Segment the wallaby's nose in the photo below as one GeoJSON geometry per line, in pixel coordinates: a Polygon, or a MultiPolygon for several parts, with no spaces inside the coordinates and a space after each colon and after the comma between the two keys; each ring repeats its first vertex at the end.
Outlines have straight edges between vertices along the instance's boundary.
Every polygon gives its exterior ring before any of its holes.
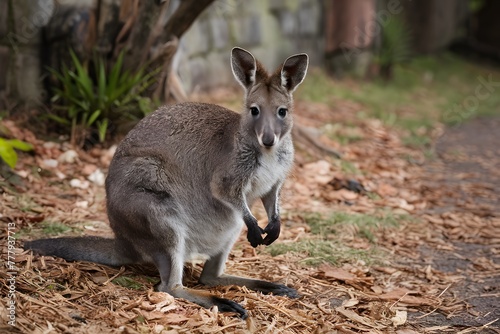
{"type": "Polygon", "coordinates": [[[274,140],[268,142],[264,141],[263,143],[265,147],[269,147],[268,148],[273,146],[274,144],[274,140]]]}
{"type": "Polygon", "coordinates": [[[265,147],[269,148],[275,145],[276,141],[276,136],[273,134],[264,134],[262,137],[262,143],[265,147]]]}

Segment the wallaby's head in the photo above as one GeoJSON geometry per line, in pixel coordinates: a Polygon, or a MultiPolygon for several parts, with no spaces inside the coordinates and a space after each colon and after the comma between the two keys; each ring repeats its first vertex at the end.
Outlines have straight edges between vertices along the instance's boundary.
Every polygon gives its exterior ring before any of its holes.
{"type": "Polygon", "coordinates": [[[282,138],[291,131],[293,123],[292,116],[293,106],[292,93],[304,79],[308,66],[308,56],[304,54],[298,54],[287,58],[284,62],[273,74],[269,74],[250,52],[237,47],[232,49],[231,58],[232,71],[235,77],[245,90],[245,103],[242,115],[241,126],[246,136],[253,136],[262,147],[269,149],[276,147],[282,138]]]}

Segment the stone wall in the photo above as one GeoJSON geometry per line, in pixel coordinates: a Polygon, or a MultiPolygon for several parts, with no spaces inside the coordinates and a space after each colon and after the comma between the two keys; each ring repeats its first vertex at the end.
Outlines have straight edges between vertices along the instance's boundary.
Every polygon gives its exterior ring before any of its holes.
{"type": "Polygon", "coordinates": [[[17,100],[35,104],[40,101],[42,95],[40,50],[42,41],[41,28],[46,25],[53,13],[54,9],[54,0],[21,0],[13,1],[14,11],[14,17],[8,20],[8,2],[4,0],[0,2],[0,97],[8,92],[11,97],[17,100]]]}
{"type": "Polygon", "coordinates": [[[14,14],[10,18],[8,0],[0,0],[0,108],[5,108],[6,95],[13,105],[35,105],[43,103],[46,98],[43,82],[43,59],[47,46],[44,42],[42,32],[54,16],[65,8],[82,7],[90,7],[94,4],[94,0],[17,0],[11,1],[13,7],[10,11],[14,14]]]}
{"type": "MultiPolygon", "coordinates": [[[[229,59],[230,51],[235,45],[249,50],[267,67],[272,70],[291,54],[305,52],[310,55],[312,65],[322,62],[323,48],[323,36],[322,0],[217,0],[202,14],[181,40],[179,51],[174,58],[174,68],[179,74],[187,93],[235,83],[231,73],[229,59]]],[[[78,7],[92,8],[95,4],[95,0],[13,0],[14,20],[8,21],[8,0],[0,0],[0,107],[2,107],[3,96],[8,95],[10,99],[25,104],[37,104],[44,100],[42,69],[42,58],[47,45],[43,45],[42,30],[54,15],[59,14],[67,8],[78,7]]],[[[172,8],[179,4],[179,0],[170,0],[172,8]]]]}
{"type": "Polygon", "coordinates": [[[320,64],[323,59],[323,37],[322,0],[254,0],[250,1],[234,0],[218,0],[206,10],[183,37],[181,41],[179,50],[174,61],[174,66],[177,70],[187,91],[191,92],[234,83],[229,63],[230,51],[234,46],[242,47],[252,52],[269,70],[273,70],[290,55],[304,52],[309,54],[312,64],[320,64]]]}

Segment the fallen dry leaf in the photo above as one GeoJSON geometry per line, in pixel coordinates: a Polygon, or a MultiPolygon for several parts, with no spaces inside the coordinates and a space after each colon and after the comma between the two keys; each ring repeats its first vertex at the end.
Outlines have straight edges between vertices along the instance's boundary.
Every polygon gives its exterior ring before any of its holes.
{"type": "Polygon", "coordinates": [[[392,322],[395,327],[400,326],[405,324],[407,320],[407,311],[404,311],[396,310],[396,313],[391,319],[392,322]]]}

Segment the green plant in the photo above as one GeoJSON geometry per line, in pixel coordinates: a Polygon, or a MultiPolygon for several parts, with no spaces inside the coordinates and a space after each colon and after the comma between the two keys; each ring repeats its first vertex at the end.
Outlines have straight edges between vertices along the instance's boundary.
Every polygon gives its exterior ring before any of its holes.
{"type": "Polygon", "coordinates": [[[357,168],[355,164],[346,160],[339,160],[335,163],[339,165],[342,172],[349,174],[359,175],[363,173],[357,168]]]}
{"type": "Polygon", "coordinates": [[[112,283],[127,288],[137,290],[141,290],[145,287],[144,286],[143,284],[129,277],[125,276],[121,276],[112,280],[112,283]]]}
{"type": "Polygon", "coordinates": [[[310,235],[292,243],[281,242],[270,245],[266,250],[272,257],[290,252],[305,256],[301,261],[308,265],[317,265],[325,262],[335,264],[346,262],[350,262],[361,260],[367,263],[374,263],[380,260],[384,256],[384,252],[377,244],[377,238],[375,232],[381,228],[394,228],[402,221],[412,220],[411,216],[394,214],[390,211],[382,210],[371,214],[367,214],[340,212],[334,212],[328,215],[324,215],[316,213],[305,213],[303,217],[305,221],[310,228],[310,235]],[[357,235],[367,240],[371,244],[369,248],[365,249],[359,249],[351,246],[343,241],[348,234],[347,239],[353,239],[349,234],[355,231],[357,235]]]}
{"type": "Polygon", "coordinates": [[[392,79],[393,65],[399,64],[409,60],[411,55],[411,35],[404,22],[400,19],[392,16],[387,22],[382,29],[381,39],[381,43],[377,59],[380,66],[380,73],[384,79],[392,79]]]}
{"type": "Polygon", "coordinates": [[[334,264],[338,264],[340,257],[333,242],[321,240],[300,240],[293,243],[278,243],[270,246],[268,250],[270,255],[274,257],[279,255],[288,253],[288,252],[305,255],[306,257],[302,261],[307,265],[311,265],[315,266],[325,262],[334,264]]]}
{"type": "Polygon", "coordinates": [[[10,139],[0,138],[0,157],[6,164],[12,168],[15,168],[18,158],[17,152],[14,150],[17,149],[23,151],[31,151],[33,148],[31,144],[15,139],[10,139]]]}
{"type": "Polygon", "coordinates": [[[399,222],[410,219],[404,215],[396,215],[387,211],[382,211],[375,214],[367,214],[336,212],[327,216],[323,216],[318,214],[309,214],[304,217],[306,223],[310,226],[312,234],[320,236],[325,239],[329,239],[331,235],[339,234],[346,226],[356,226],[361,236],[372,242],[376,241],[373,232],[373,231],[383,227],[391,227],[398,226],[399,222]]]}
{"type": "Polygon", "coordinates": [[[42,232],[47,235],[56,235],[67,232],[71,230],[72,229],[64,224],[57,222],[44,221],[41,225],[43,226],[42,232]]]}
{"type": "Polygon", "coordinates": [[[126,120],[136,121],[154,109],[153,102],[148,98],[140,95],[155,82],[159,69],[147,72],[147,66],[142,66],[135,73],[123,68],[123,51],[119,56],[114,64],[107,71],[105,59],[95,56],[92,61],[94,65],[93,72],[89,70],[88,65],[81,62],[73,51],[70,51],[71,59],[71,67],[63,63],[62,70],[48,69],[59,82],[60,87],[54,89],[52,100],[55,109],[59,113],[52,113],[48,117],[70,130],[72,144],[82,144],[92,131],[96,131],[101,142],[105,140],[107,131],[111,125],[115,126],[126,120]]]}
{"type": "Polygon", "coordinates": [[[379,255],[380,251],[376,249],[365,250],[355,249],[342,244],[342,243],[332,239],[324,240],[316,238],[311,239],[305,239],[290,243],[277,243],[270,246],[266,251],[272,256],[276,256],[288,253],[293,253],[305,257],[299,262],[303,262],[305,265],[316,266],[325,263],[329,263],[337,265],[340,263],[349,262],[354,262],[361,259],[367,263],[373,263],[379,255]]]}

